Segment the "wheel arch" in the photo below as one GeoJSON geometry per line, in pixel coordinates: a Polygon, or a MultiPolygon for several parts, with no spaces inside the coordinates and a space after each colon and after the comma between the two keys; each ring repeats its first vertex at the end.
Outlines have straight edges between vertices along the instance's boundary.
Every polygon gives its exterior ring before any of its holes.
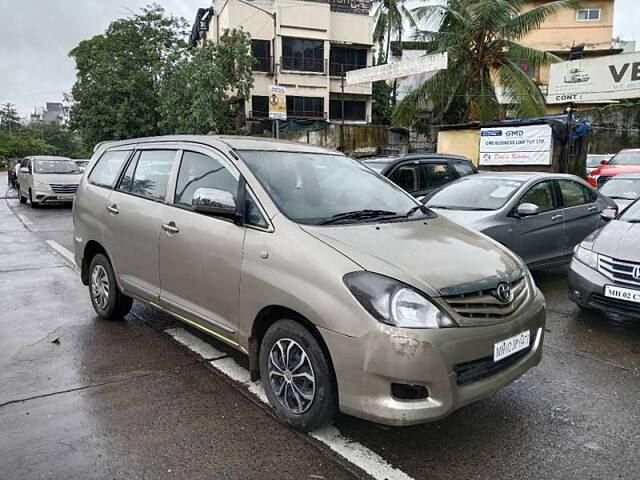
{"type": "Polygon", "coordinates": [[[83,253],[81,269],[81,280],[84,285],[89,285],[89,269],[91,262],[93,258],[96,254],[103,254],[109,261],[111,264],[111,259],[102,245],[98,242],[94,240],[91,240],[86,243],[83,253]]]}

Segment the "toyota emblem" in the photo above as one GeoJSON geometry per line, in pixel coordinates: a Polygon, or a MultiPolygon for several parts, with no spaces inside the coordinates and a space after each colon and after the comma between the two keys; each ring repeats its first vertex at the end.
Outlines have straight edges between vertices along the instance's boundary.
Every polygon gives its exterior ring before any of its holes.
{"type": "Polygon", "coordinates": [[[512,301],[513,297],[511,289],[509,285],[505,283],[498,284],[496,291],[496,295],[497,299],[505,303],[508,303],[512,301]]]}
{"type": "Polygon", "coordinates": [[[640,266],[635,266],[632,271],[632,275],[635,280],[640,280],[640,266]]]}

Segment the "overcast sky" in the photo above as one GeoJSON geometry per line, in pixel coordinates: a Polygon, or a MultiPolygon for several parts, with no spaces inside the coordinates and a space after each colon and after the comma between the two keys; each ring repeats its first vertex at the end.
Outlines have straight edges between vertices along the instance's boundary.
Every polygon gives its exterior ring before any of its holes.
{"type": "MultiPolygon", "coordinates": [[[[16,104],[22,116],[30,113],[34,107],[49,101],[62,101],[62,91],[69,91],[75,79],[74,61],[68,57],[68,52],[81,40],[103,32],[110,22],[144,6],[152,0],[0,0],[0,103],[10,102],[16,104]]],[[[616,0],[614,35],[640,43],[640,0],[616,0]]],[[[210,6],[210,0],[155,0],[170,13],[187,18],[189,22],[193,21],[197,8],[210,6]]]]}

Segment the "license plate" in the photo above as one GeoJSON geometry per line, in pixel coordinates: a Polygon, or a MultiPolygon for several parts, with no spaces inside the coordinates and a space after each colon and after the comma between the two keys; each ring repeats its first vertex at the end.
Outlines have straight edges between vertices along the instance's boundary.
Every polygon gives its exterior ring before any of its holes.
{"type": "Polygon", "coordinates": [[[66,195],[59,195],[58,194],[57,199],[62,200],[66,200],[71,199],[73,198],[73,194],[68,194],[66,195]]]}
{"type": "Polygon", "coordinates": [[[637,290],[619,287],[611,285],[605,285],[605,296],[607,297],[636,303],[640,303],[640,290],[637,290]]]}
{"type": "Polygon", "coordinates": [[[525,349],[530,346],[530,331],[526,331],[502,341],[494,344],[494,353],[493,360],[496,362],[507,357],[525,349]]]}

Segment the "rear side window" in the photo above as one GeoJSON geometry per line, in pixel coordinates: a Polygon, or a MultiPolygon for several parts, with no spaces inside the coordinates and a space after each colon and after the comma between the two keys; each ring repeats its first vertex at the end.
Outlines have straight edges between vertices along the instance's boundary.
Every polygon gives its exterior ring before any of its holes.
{"type": "Polygon", "coordinates": [[[466,162],[460,162],[456,161],[452,163],[452,164],[454,168],[459,176],[460,177],[462,177],[474,174],[475,172],[473,167],[470,163],[466,162]]]}
{"type": "Polygon", "coordinates": [[[134,160],[129,165],[120,184],[119,189],[133,194],[154,200],[164,201],[166,197],[168,182],[171,170],[176,154],[176,150],[142,150],[134,160]]]}
{"type": "Polygon", "coordinates": [[[238,188],[238,180],[226,166],[223,162],[212,156],[190,151],[184,151],[178,175],[175,195],[174,204],[191,208],[193,193],[199,188],[213,188],[225,190],[236,196],[238,188]]]}
{"type": "Polygon", "coordinates": [[[408,192],[413,192],[419,190],[419,175],[417,165],[413,164],[406,165],[402,165],[396,168],[389,178],[392,181],[403,189],[408,192]]]}
{"type": "Polygon", "coordinates": [[[102,155],[92,170],[88,178],[88,183],[95,185],[109,188],[113,188],[117,178],[119,171],[131,152],[130,150],[120,150],[118,151],[107,151],[102,155]]]}
{"type": "Polygon", "coordinates": [[[448,168],[447,163],[425,163],[420,166],[426,183],[425,188],[430,189],[442,186],[452,181],[448,168]]]}
{"type": "Polygon", "coordinates": [[[565,180],[560,180],[558,181],[563,201],[564,207],[572,207],[594,202],[595,200],[590,190],[576,182],[565,180]]]}

